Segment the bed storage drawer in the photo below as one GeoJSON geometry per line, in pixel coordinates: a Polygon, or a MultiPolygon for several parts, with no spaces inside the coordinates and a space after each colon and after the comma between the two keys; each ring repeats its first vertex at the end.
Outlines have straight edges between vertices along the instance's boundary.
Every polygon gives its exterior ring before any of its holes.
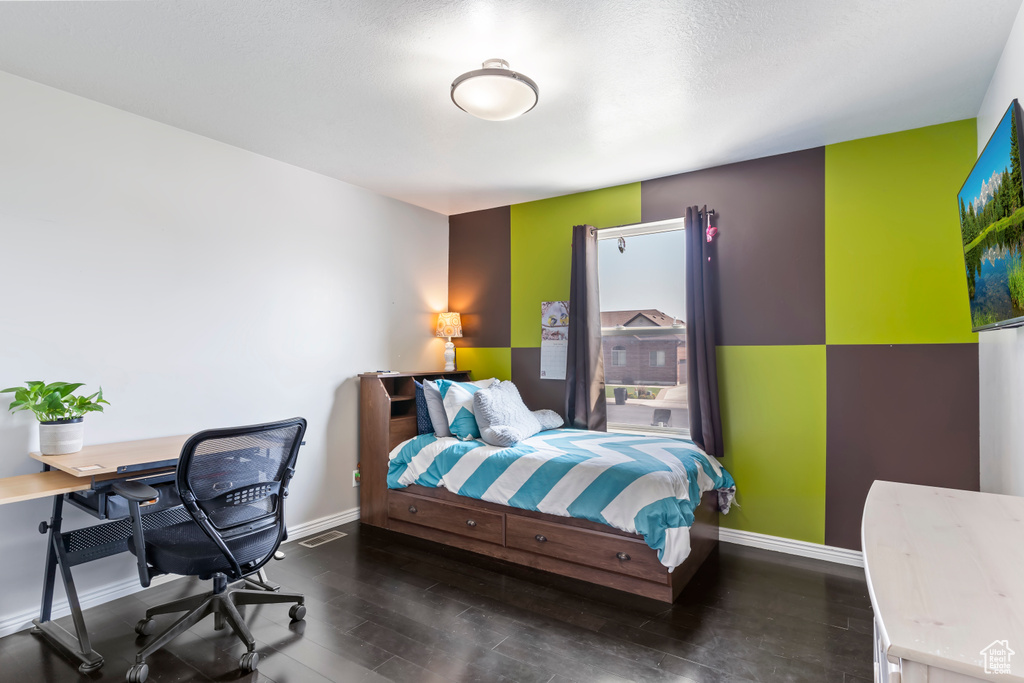
{"type": "Polygon", "coordinates": [[[555,524],[510,514],[506,518],[506,546],[553,557],[596,568],[663,583],[668,581],[667,569],[658,561],[657,552],[641,541],[611,534],[555,524]]]}
{"type": "Polygon", "coordinates": [[[496,544],[503,544],[504,536],[504,515],[497,513],[455,505],[442,501],[412,495],[392,490],[388,492],[388,514],[389,518],[461,535],[496,544]]]}

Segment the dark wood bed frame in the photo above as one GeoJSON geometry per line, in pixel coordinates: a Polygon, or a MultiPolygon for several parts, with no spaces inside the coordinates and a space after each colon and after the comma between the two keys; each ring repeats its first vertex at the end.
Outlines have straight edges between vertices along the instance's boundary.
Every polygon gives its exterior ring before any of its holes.
{"type": "Polygon", "coordinates": [[[642,537],[598,523],[525,510],[464,497],[443,489],[413,485],[401,490],[387,489],[388,455],[395,446],[417,434],[414,380],[449,378],[460,381],[469,381],[469,371],[389,374],[367,373],[360,375],[360,523],[386,529],[518,564],[665,602],[672,602],[718,544],[718,517],[717,494],[711,491],[703,496],[690,531],[691,551],[685,562],[670,573],[658,560],[656,551],[647,546],[642,537]]]}

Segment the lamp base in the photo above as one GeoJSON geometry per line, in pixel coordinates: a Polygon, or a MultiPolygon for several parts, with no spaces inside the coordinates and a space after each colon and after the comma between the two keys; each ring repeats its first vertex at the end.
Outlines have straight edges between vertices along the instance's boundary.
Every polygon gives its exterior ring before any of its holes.
{"type": "Polygon", "coordinates": [[[444,359],[445,363],[444,371],[450,372],[455,370],[455,348],[453,343],[450,338],[445,345],[444,359]]]}

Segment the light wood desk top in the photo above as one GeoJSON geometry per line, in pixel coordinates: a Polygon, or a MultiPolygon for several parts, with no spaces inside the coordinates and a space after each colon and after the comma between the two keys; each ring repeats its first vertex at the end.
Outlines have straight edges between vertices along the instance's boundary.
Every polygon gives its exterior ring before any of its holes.
{"type": "Polygon", "coordinates": [[[84,490],[91,488],[91,483],[89,479],[80,478],[58,470],[52,470],[44,472],[40,472],[4,478],[0,478],[0,505],[84,490]]]}
{"type": "Polygon", "coordinates": [[[122,471],[126,468],[140,469],[146,464],[176,462],[185,442],[191,435],[176,436],[85,446],[80,452],[64,455],[44,456],[36,452],[30,453],[31,458],[76,477],[89,478],[99,475],[122,471]]]}
{"type": "Polygon", "coordinates": [[[874,610],[890,641],[889,656],[988,680],[1024,683],[1024,498],[888,482],[875,481],[868,495],[863,516],[862,535],[866,574],[874,610]],[[1018,654],[1010,674],[985,675],[982,650],[997,640],[1005,640],[1018,654]]]}

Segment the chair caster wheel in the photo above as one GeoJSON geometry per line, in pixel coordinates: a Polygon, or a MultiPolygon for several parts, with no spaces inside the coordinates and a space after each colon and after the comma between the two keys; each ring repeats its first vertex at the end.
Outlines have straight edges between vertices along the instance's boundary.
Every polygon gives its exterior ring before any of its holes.
{"type": "Polygon", "coordinates": [[[245,673],[249,673],[254,671],[257,669],[259,660],[259,654],[256,652],[246,652],[239,658],[239,668],[245,673]]]}
{"type": "Polygon", "coordinates": [[[147,664],[143,663],[141,664],[135,664],[127,671],[126,678],[127,683],[145,683],[148,677],[149,669],[147,664]]]}
{"type": "Polygon", "coordinates": [[[79,673],[83,674],[87,674],[91,672],[95,671],[99,669],[103,666],[104,662],[101,658],[101,660],[90,663],[82,663],[78,668],[79,673]]]}
{"type": "Polygon", "coordinates": [[[297,604],[292,606],[289,610],[288,615],[292,621],[300,621],[304,619],[306,613],[306,609],[304,605],[300,604],[297,604]]]}
{"type": "Polygon", "coordinates": [[[134,628],[135,632],[140,636],[147,636],[152,634],[155,630],[153,618],[146,618],[137,622],[134,628]]]}

